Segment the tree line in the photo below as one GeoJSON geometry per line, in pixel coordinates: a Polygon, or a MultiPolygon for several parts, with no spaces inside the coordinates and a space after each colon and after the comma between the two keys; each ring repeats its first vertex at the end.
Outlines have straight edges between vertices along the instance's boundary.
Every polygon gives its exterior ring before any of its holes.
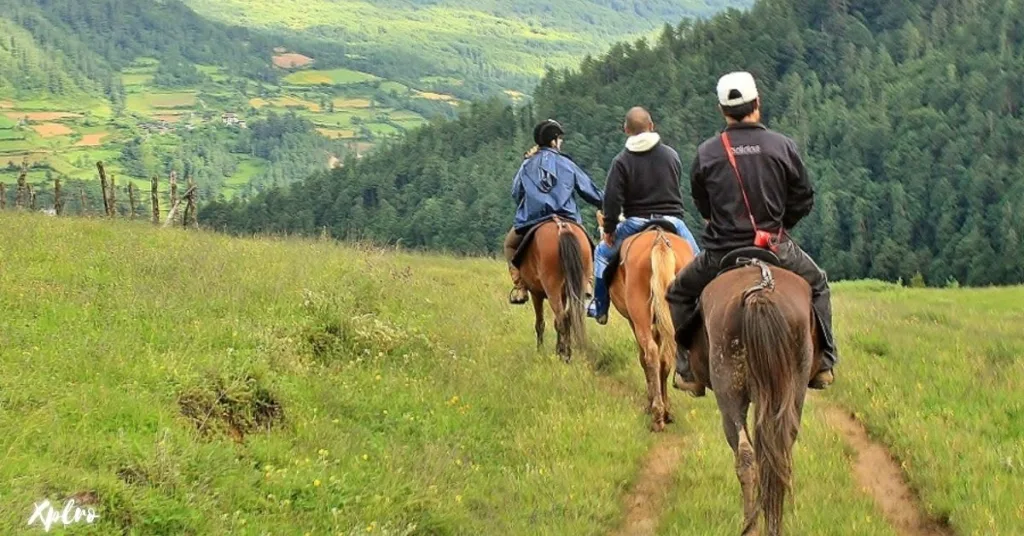
{"type": "MultiPolygon", "coordinates": [[[[236,232],[328,232],[337,237],[360,237],[465,253],[495,253],[514,212],[508,186],[529,142],[529,130],[536,118],[557,117],[569,130],[565,149],[602,184],[607,165],[622,146],[621,121],[629,106],[642,105],[653,111],[660,133],[689,163],[697,144],[721,129],[713,92],[718,75],[738,68],[752,71],[760,82],[767,124],[793,137],[804,155],[817,192],[815,209],[794,234],[835,280],[870,277],[890,280],[918,278],[937,286],[954,280],[969,286],[1024,282],[1019,239],[1024,229],[1024,174],[1020,165],[1024,76],[1024,6],[1003,0],[844,1],[834,0],[761,0],[748,12],[729,11],[706,21],[687,21],[664,30],[655,42],[620,43],[600,58],[586,58],[577,70],[550,71],[537,88],[535,105],[519,110],[494,102],[475,104],[471,113],[455,121],[435,123],[361,161],[348,160],[342,169],[315,175],[299,184],[262,193],[245,203],[210,203],[202,218],[218,228],[236,232]]],[[[691,204],[689,224],[700,229],[691,204]]]]}

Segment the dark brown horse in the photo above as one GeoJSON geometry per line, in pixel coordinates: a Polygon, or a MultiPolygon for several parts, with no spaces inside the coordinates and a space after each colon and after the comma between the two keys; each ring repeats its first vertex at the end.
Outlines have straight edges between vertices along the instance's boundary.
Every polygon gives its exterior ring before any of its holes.
{"type": "Polygon", "coordinates": [[[697,381],[713,389],[722,417],[725,434],[735,456],[735,467],[742,491],[745,517],[743,534],[757,534],[758,517],[763,513],[768,535],[781,534],[785,498],[791,490],[792,449],[798,434],[806,391],[812,372],[819,369],[821,359],[809,286],[800,276],[756,260],[752,265],[734,269],[722,274],[706,287],[700,298],[704,327],[694,338],[690,348],[690,360],[697,381]],[[747,423],[747,410],[752,401],[755,407],[752,442],[747,423]]]}
{"type": "Polygon", "coordinates": [[[609,294],[616,309],[630,324],[638,346],[639,360],[645,374],[649,410],[652,416],[651,430],[662,431],[667,423],[672,423],[667,385],[671,375],[676,353],[673,323],[666,299],[666,292],[676,274],[695,258],[693,250],[686,240],[658,228],[636,234],[624,240],[620,248],[620,264],[609,284],[609,294]]]}
{"type": "Polygon", "coordinates": [[[571,358],[573,348],[582,349],[585,344],[585,304],[589,274],[592,273],[592,250],[590,241],[585,231],[578,225],[557,217],[540,225],[519,268],[523,282],[532,297],[536,318],[535,327],[538,350],[543,346],[545,326],[543,303],[548,299],[555,318],[554,322],[557,334],[557,352],[567,363],[571,358]]]}

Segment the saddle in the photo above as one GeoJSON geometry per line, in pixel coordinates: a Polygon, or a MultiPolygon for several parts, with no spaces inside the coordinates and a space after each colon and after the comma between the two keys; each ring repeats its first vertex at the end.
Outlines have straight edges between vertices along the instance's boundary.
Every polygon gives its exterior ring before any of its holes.
{"type": "Polygon", "coordinates": [[[775,253],[767,249],[755,246],[747,246],[731,251],[722,258],[719,264],[719,269],[718,276],[735,269],[751,265],[753,260],[759,260],[769,265],[777,267],[781,266],[781,261],[775,253]]]}
{"type": "MultiPolygon", "coordinates": [[[[754,265],[754,261],[760,261],[770,266],[781,267],[781,261],[775,253],[767,249],[755,246],[747,246],[730,251],[720,261],[717,277],[736,269],[754,265]]],[[[694,338],[703,326],[702,306],[699,299],[694,314],[686,325],[676,327],[676,341],[680,348],[689,348],[694,338]]]]}
{"type": "MultiPolygon", "coordinates": [[[[524,260],[531,244],[535,237],[536,232],[543,224],[553,221],[554,215],[530,227],[526,232],[512,259],[512,265],[519,268],[524,260]]],[[[595,244],[590,235],[583,226],[571,220],[560,217],[561,221],[579,228],[584,231],[592,250],[595,248],[595,244]]]]}
{"type": "MultiPolygon", "coordinates": [[[[615,247],[604,272],[603,279],[609,286],[616,276],[617,270],[621,262],[621,247],[624,241],[615,247]]],[[[681,237],[673,223],[664,219],[655,219],[650,221],[637,233],[631,236],[636,236],[644,232],[660,229],[670,234],[681,237]]]]}

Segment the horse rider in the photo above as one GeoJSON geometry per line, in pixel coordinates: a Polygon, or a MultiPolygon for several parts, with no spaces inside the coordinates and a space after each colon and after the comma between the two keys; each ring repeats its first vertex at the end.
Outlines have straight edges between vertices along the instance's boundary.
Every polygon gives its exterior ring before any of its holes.
{"type": "Polygon", "coordinates": [[[513,258],[527,231],[534,226],[558,215],[582,224],[582,219],[573,194],[577,193],[588,203],[600,209],[604,194],[593,182],[589,176],[566,155],[561,152],[565,132],[558,122],[548,119],[536,125],[533,134],[536,145],[527,154],[513,181],[512,195],[518,205],[513,226],[504,240],[504,252],[514,286],[509,298],[511,304],[524,304],[529,298],[518,269],[512,265],[513,258]]]}
{"type": "MultiPolygon", "coordinates": [[[[705,250],[680,272],[669,289],[667,296],[677,331],[688,324],[696,313],[701,292],[719,273],[721,259],[730,252],[763,241],[758,231],[769,232],[778,243],[776,252],[782,267],[803,277],[812,288],[812,305],[823,333],[823,364],[808,384],[813,389],[823,389],[834,381],[832,369],[838,359],[832,331],[830,293],[826,274],[786,233],[812,210],[814,193],[795,143],[788,137],[770,130],[761,123],[761,102],[754,77],[748,72],[732,72],[720,78],[717,89],[720,110],[726,121],[725,134],[710,138],[699,146],[691,171],[692,196],[706,223],[703,235],[705,250]],[[735,171],[725,150],[725,142],[731,146],[736,165],[735,171]]],[[[691,370],[687,351],[681,344],[677,356],[675,387],[698,397],[701,393],[691,370]]]]}
{"type": "Polygon", "coordinates": [[[641,232],[652,219],[663,219],[671,222],[679,236],[689,241],[695,255],[700,251],[696,241],[682,219],[684,213],[683,200],[680,190],[681,163],[677,152],[661,140],[648,111],[641,107],[634,107],[627,112],[623,127],[627,137],[624,147],[612,162],[606,181],[603,209],[603,237],[595,252],[595,273],[594,298],[588,309],[588,315],[602,325],[607,323],[610,302],[608,286],[603,278],[603,274],[617,246],[630,236],[641,232]],[[625,217],[620,223],[620,215],[625,217]]]}

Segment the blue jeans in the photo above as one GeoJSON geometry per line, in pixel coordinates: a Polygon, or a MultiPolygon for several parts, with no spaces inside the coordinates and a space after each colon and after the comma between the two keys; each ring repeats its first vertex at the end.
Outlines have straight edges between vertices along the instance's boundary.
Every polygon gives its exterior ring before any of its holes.
{"type": "Polygon", "coordinates": [[[678,235],[688,241],[695,255],[700,254],[700,249],[695,238],[683,221],[679,218],[672,216],[653,215],[649,218],[631,217],[619,222],[615,230],[615,246],[609,246],[602,240],[596,248],[594,265],[595,271],[594,298],[588,309],[588,316],[595,317],[607,314],[610,304],[608,289],[603,279],[603,274],[614,251],[627,238],[638,233],[653,219],[664,219],[674,224],[678,235]]]}

